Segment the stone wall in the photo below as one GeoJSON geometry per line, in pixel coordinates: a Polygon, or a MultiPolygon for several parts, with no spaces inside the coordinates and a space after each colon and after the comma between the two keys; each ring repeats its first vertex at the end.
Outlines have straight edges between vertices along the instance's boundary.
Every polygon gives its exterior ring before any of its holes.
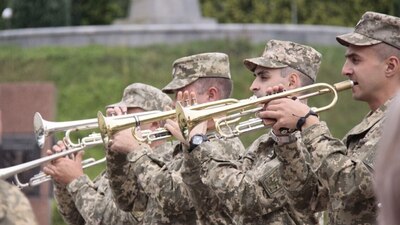
{"type": "Polygon", "coordinates": [[[0,32],[0,45],[15,45],[25,47],[50,46],[83,46],[93,44],[111,46],[141,46],[155,44],[174,44],[196,40],[227,39],[247,39],[254,43],[264,43],[270,39],[274,39],[287,40],[305,44],[328,45],[336,45],[335,36],[352,31],[353,28],[329,26],[297,25],[273,24],[214,24],[157,24],[135,25],[126,25],[120,24],[105,26],[87,26],[25,29],[5,30],[0,32]]]}

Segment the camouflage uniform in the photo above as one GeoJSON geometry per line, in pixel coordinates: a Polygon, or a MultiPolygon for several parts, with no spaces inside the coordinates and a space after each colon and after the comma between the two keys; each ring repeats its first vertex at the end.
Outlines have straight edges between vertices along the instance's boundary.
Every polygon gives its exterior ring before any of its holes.
{"type": "MultiPolygon", "coordinates": [[[[211,143],[205,143],[201,145],[190,154],[192,156],[187,158],[186,163],[199,172],[201,180],[198,183],[202,182],[216,194],[221,204],[227,207],[227,213],[233,217],[236,216],[240,224],[302,224],[300,223],[311,224],[316,223],[315,218],[311,216],[300,215],[295,211],[291,209],[285,197],[285,191],[280,181],[279,167],[280,163],[274,152],[277,145],[273,138],[269,134],[265,134],[258,138],[249,148],[244,156],[239,160],[231,160],[223,155],[222,150],[224,146],[211,145],[211,143]]],[[[269,68],[283,68],[289,66],[302,72],[314,81],[320,65],[321,57],[320,53],[309,47],[290,42],[272,40],[267,43],[263,56],[257,58],[247,59],[244,62],[249,70],[254,71],[257,65],[263,66],[269,68]]],[[[192,188],[201,193],[202,185],[192,185],[192,188]]],[[[200,198],[202,206],[212,208],[209,203],[200,198]]],[[[192,177],[192,184],[196,177],[196,173],[191,173],[192,177]]]]}
{"type": "MultiPolygon", "coordinates": [[[[390,100],[387,102],[374,111],[369,112],[365,118],[358,125],[348,132],[342,141],[333,138],[325,123],[321,122],[313,125],[302,131],[303,142],[295,142],[281,147],[277,152],[282,162],[282,176],[283,184],[287,191],[293,206],[299,210],[308,211],[316,211],[328,208],[330,224],[344,225],[359,224],[376,224],[376,215],[377,211],[376,202],[373,186],[373,176],[374,160],[378,142],[381,136],[381,132],[384,115],[390,100]],[[311,162],[303,159],[308,155],[307,150],[311,156],[311,162]],[[307,149],[299,152],[294,149],[307,149]]],[[[395,17],[377,13],[367,12],[358,23],[353,33],[338,36],[337,40],[344,45],[367,46],[383,42],[400,49],[399,33],[400,19],[395,17]]]]}
{"type": "Polygon", "coordinates": [[[3,180],[0,180],[0,225],[36,225],[37,223],[30,204],[28,200],[22,192],[16,187],[10,184],[3,180]]]}
{"type": "MultiPolygon", "coordinates": [[[[113,197],[110,186],[117,184],[109,182],[109,176],[105,170],[92,182],[86,175],[81,176],[65,186],[58,184],[55,185],[55,196],[58,203],[58,209],[66,222],[70,224],[140,224],[145,209],[147,204],[147,196],[139,189],[134,189],[134,198],[131,206],[127,212],[120,209],[113,200],[113,197]]],[[[167,105],[171,105],[172,101],[169,97],[156,88],[140,83],[134,83],[125,88],[121,102],[107,106],[111,107],[122,104],[128,107],[139,107],[146,111],[161,110],[167,105]]],[[[107,157],[117,157],[117,160],[110,160],[114,163],[107,162],[109,166],[116,168],[114,171],[123,173],[124,178],[128,184],[134,183],[135,180],[126,176],[125,170],[128,163],[126,159],[126,155],[121,156],[107,152],[107,157]]],[[[109,174],[112,176],[116,174],[109,174]]]]}

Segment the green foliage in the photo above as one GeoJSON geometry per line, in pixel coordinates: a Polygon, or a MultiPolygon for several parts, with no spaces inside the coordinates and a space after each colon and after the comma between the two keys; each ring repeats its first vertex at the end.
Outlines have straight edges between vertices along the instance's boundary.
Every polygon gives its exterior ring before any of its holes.
{"type": "Polygon", "coordinates": [[[360,0],[346,1],[326,0],[322,1],[318,0],[223,0],[219,1],[207,0],[200,0],[202,8],[203,16],[215,18],[221,23],[292,23],[307,24],[318,24],[348,26],[354,26],[360,18],[363,13],[367,11],[374,11],[388,14],[398,16],[400,15],[400,5],[398,0],[360,0]]]}
{"type": "Polygon", "coordinates": [[[42,27],[64,26],[68,24],[68,17],[69,13],[67,5],[69,4],[69,0],[54,0],[50,1],[44,0],[31,0],[27,1],[23,0],[12,0],[10,6],[13,11],[13,15],[11,21],[12,28],[42,27]]]}
{"type": "MultiPolygon", "coordinates": [[[[243,59],[260,56],[264,48],[264,44],[254,45],[244,40],[236,41],[219,41],[195,42],[174,46],[156,45],[147,47],[133,48],[94,46],[72,48],[60,47],[52,47],[30,48],[4,47],[0,48],[0,82],[39,82],[46,81],[53,82],[57,89],[57,113],[55,121],[65,121],[95,118],[98,111],[104,111],[104,106],[120,100],[124,87],[134,82],[148,83],[160,89],[171,80],[171,65],[175,59],[185,56],[198,53],[216,51],[227,53],[230,58],[231,71],[234,82],[234,90],[233,97],[237,99],[245,99],[253,94],[248,90],[253,78],[252,74],[243,66],[243,59]]],[[[352,127],[361,120],[363,116],[368,110],[365,104],[352,100],[350,91],[345,91],[340,97],[334,108],[321,114],[322,119],[326,120],[334,136],[341,138],[352,127]]],[[[341,75],[341,67],[344,60],[344,49],[340,47],[313,46],[323,54],[323,62],[317,81],[331,84],[346,79],[341,75]]],[[[255,138],[267,131],[263,130],[241,136],[244,146],[250,145],[255,138]]],[[[102,146],[85,151],[85,157],[94,157],[98,159],[104,156],[102,146]]],[[[331,98],[324,95],[310,99],[310,105],[317,106],[328,103],[331,98]]],[[[92,179],[105,167],[103,165],[85,170],[92,179]]],[[[64,224],[60,216],[54,209],[54,224],[64,224]]],[[[88,134],[87,132],[79,132],[73,135],[74,139],[81,138],[88,134]]],[[[57,139],[62,138],[62,134],[58,134],[57,139]]]]}
{"type": "Polygon", "coordinates": [[[110,24],[117,18],[121,17],[125,17],[127,13],[127,7],[129,4],[129,0],[116,0],[112,1],[106,0],[84,0],[86,1],[78,0],[71,0],[71,19],[72,17],[71,25],[93,25],[110,24]]]}

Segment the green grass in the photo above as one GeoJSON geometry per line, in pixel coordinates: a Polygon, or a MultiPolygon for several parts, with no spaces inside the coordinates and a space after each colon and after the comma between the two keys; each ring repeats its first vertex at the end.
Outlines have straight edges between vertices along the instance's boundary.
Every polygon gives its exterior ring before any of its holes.
{"type": "MultiPolygon", "coordinates": [[[[228,54],[230,58],[232,76],[234,81],[234,98],[241,99],[248,98],[251,94],[249,87],[253,79],[252,74],[243,67],[243,59],[261,55],[265,44],[253,45],[245,41],[225,41],[196,42],[178,45],[156,45],[148,47],[132,48],[95,46],[66,48],[62,47],[21,48],[2,46],[0,50],[0,82],[45,81],[53,82],[57,89],[57,106],[56,121],[65,121],[95,118],[98,110],[103,110],[105,105],[119,101],[124,88],[131,83],[137,82],[148,83],[160,89],[171,80],[172,62],[176,59],[188,55],[205,52],[223,52],[228,54]]],[[[326,120],[334,136],[341,138],[352,127],[359,122],[368,110],[365,104],[352,100],[350,91],[345,91],[340,97],[334,108],[321,114],[322,119],[326,120]]],[[[338,47],[313,46],[323,54],[322,66],[317,81],[331,84],[345,79],[340,73],[344,58],[344,48],[338,47]]],[[[316,106],[326,104],[330,101],[330,95],[313,97],[309,102],[311,106],[316,106]]],[[[241,136],[243,143],[247,146],[258,136],[265,131],[260,131],[241,136]]],[[[103,151],[100,147],[86,152],[85,155],[99,158],[103,156],[103,151]]],[[[90,177],[95,177],[104,166],[97,167],[86,170],[90,177]]],[[[58,213],[54,210],[53,224],[63,224],[58,213]]],[[[86,134],[78,133],[73,138],[81,137],[86,134]]],[[[56,138],[62,138],[61,133],[56,138]]]]}

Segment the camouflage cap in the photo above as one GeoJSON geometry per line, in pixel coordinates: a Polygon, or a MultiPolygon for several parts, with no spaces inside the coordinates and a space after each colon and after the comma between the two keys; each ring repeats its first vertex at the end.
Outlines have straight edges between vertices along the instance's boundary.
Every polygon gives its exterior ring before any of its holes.
{"type": "Polygon", "coordinates": [[[250,71],[254,72],[257,66],[261,66],[269,68],[281,68],[290,67],[299,71],[303,73],[309,77],[315,82],[316,78],[321,62],[322,57],[320,53],[313,48],[308,46],[303,45],[288,41],[271,40],[267,42],[264,52],[261,57],[252,58],[244,60],[244,64],[250,71]]]}
{"type": "Polygon", "coordinates": [[[173,69],[172,74],[174,79],[162,89],[162,91],[169,94],[174,92],[194,82],[200,78],[205,77],[217,77],[231,79],[229,64],[229,59],[227,55],[223,53],[213,52],[215,53],[206,53],[198,54],[177,59],[173,63],[173,69]]]}
{"type": "Polygon", "coordinates": [[[121,101],[117,103],[109,105],[106,108],[122,105],[124,105],[127,107],[138,107],[143,109],[146,111],[160,110],[164,110],[164,106],[171,106],[172,102],[171,98],[160,90],[152,86],[140,83],[133,83],[125,88],[124,91],[123,96],[121,101]]]}
{"type": "Polygon", "coordinates": [[[339,43],[345,46],[353,45],[360,46],[367,46],[377,44],[383,42],[399,49],[400,49],[400,18],[384,14],[373,12],[366,12],[362,17],[355,27],[354,32],[337,36],[336,38],[339,43]]]}

